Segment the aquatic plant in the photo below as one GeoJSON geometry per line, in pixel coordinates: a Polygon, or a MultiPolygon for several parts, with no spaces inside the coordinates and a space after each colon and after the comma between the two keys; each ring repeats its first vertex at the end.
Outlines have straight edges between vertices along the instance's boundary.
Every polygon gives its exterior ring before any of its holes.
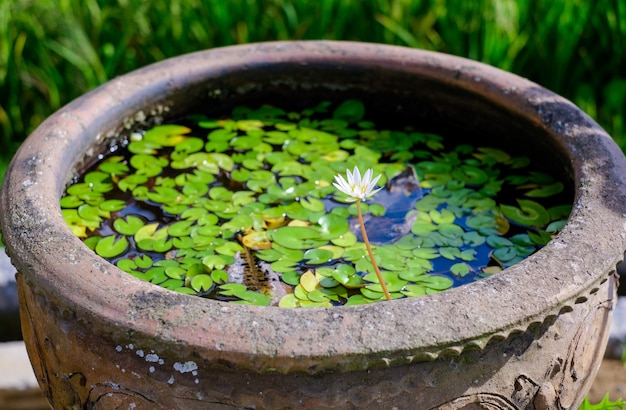
{"type": "Polygon", "coordinates": [[[62,212],[71,230],[99,255],[135,277],[175,291],[237,303],[291,307],[319,307],[368,303],[388,299],[383,284],[390,298],[415,297],[441,291],[492,275],[522,260],[548,242],[561,229],[571,209],[565,184],[543,170],[532,166],[529,157],[511,155],[498,148],[460,144],[447,149],[444,137],[390,122],[394,128],[377,128],[374,121],[365,119],[365,105],[359,100],[348,100],[334,106],[328,101],[294,112],[267,105],[256,108],[237,107],[227,116],[192,115],[173,124],[159,125],[115,140],[112,151],[69,185],[61,201],[62,212]],[[357,164],[368,169],[362,179],[357,164]],[[347,180],[336,175],[348,169],[347,180]],[[343,198],[337,188],[346,191],[343,198]]]}
{"type": "Polygon", "coordinates": [[[380,272],[380,270],[376,262],[366,230],[361,207],[361,202],[375,195],[375,194],[383,188],[374,189],[381,175],[379,175],[372,179],[373,173],[372,169],[368,169],[362,179],[359,169],[355,166],[352,174],[349,169],[346,170],[347,180],[340,175],[335,176],[336,182],[332,184],[339,190],[347,195],[346,201],[356,203],[358,217],[362,235],[365,244],[372,264],[386,299],[391,300],[389,292],[380,272]]]}

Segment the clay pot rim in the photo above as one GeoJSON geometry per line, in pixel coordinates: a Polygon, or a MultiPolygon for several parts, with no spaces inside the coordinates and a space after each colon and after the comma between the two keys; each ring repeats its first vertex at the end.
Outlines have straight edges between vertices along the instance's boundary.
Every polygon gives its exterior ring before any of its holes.
{"type": "Polygon", "coordinates": [[[624,199],[626,190],[621,179],[626,167],[622,153],[602,129],[571,103],[525,79],[477,62],[438,53],[401,47],[349,42],[307,41],[260,43],[209,50],[173,58],[124,75],[75,100],[45,121],[23,144],[7,172],[1,198],[4,211],[0,223],[11,260],[37,293],[65,302],[68,310],[89,324],[98,320],[145,335],[146,340],[160,340],[160,345],[181,342],[202,351],[218,348],[207,355],[259,370],[286,371],[293,369],[314,371],[320,359],[331,357],[329,367],[341,369],[368,367],[360,358],[363,352],[370,352],[382,363],[406,363],[484,346],[489,340],[505,338],[568,310],[570,305],[584,301],[584,294],[592,291],[613,270],[626,245],[624,199]],[[134,122],[140,112],[168,110],[168,98],[209,73],[214,76],[245,66],[250,67],[304,63],[369,64],[385,70],[403,70],[458,86],[526,118],[529,124],[542,128],[572,161],[576,194],[573,213],[561,234],[535,255],[493,277],[435,295],[353,307],[296,310],[228,304],[176,293],[136,279],[98,257],[69,232],[57,203],[74,165],[93,141],[106,139],[114,127],[99,114],[112,111],[121,121],[134,122]],[[563,106],[570,116],[561,120],[548,117],[542,110],[546,102],[563,106]],[[90,133],[89,144],[73,140],[84,133],[90,133]],[[607,246],[596,246],[599,238],[614,238],[607,246]],[[44,271],[34,276],[31,267],[41,265],[44,271]],[[445,312],[458,312],[450,318],[445,312]],[[307,332],[306,338],[294,333],[307,332]]]}

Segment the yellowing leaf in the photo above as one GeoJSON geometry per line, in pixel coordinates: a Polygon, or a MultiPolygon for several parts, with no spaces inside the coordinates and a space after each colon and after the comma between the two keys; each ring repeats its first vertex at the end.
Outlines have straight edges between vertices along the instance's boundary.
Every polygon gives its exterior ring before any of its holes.
{"type": "Polygon", "coordinates": [[[312,271],[307,271],[302,275],[300,279],[300,283],[304,289],[308,292],[311,292],[318,288],[319,288],[319,281],[318,279],[312,271]]]}

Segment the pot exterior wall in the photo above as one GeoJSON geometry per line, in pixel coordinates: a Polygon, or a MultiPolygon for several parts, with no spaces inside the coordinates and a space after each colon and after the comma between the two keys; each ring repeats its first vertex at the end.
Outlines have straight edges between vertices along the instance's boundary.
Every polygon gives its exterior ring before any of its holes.
{"type": "Polygon", "coordinates": [[[37,294],[25,282],[23,275],[18,275],[22,314],[22,326],[31,360],[42,389],[55,409],[79,408],[104,410],[114,408],[153,409],[210,409],[245,408],[270,409],[288,408],[379,409],[418,409],[446,410],[487,408],[513,410],[534,409],[538,410],[575,409],[588,391],[599,367],[608,336],[610,317],[616,298],[616,276],[611,275],[594,292],[560,314],[506,339],[492,341],[482,350],[466,351],[458,355],[443,355],[434,361],[345,373],[336,372],[313,375],[304,374],[256,373],[225,368],[222,364],[203,359],[193,348],[182,345],[175,351],[163,351],[158,341],[136,339],[130,331],[92,320],[57,304],[53,295],[37,294]]]}
{"type": "Polygon", "coordinates": [[[626,244],[626,159],[608,135],[573,104],[529,81],[479,63],[437,53],[380,45],[321,41],[256,44],[199,52],[160,63],[115,79],[75,101],[44,122],[22,146],[8,169],[0,197],[0,224],[7,251],[17,269],[23,333],[37,378],[54,408],[216,409],[237,408],[559,409],[577,409],[596,374],[605,346],[615,294],[615,266],[623,257],[626,244]],[[572,212],[561,233],[537,253],[492,277],[432,295],[373,304],[322,309],[283,309],[229,304],[175,293],[132,277],[90,251],[68,228],[57,205],[66,183],[96,154],[116,143],[115,137],[189,112],[199,106],[225,109],[251,100],[289,101],[295,95],[315,100],[328,98],[362,98],[372,102],[376,113],[477,131],[509,150],[528,150],[537,160],[552,164],[575,189],[572,212]]]}

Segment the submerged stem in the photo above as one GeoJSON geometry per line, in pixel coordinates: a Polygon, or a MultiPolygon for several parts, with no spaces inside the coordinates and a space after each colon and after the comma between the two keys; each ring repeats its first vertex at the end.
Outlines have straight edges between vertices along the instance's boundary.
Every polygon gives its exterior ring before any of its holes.
{"type": "Polygon", "coordinates": [[[391,298],[374,257],[365,227],[361,209],[360,200],[357,200],[356,203],[357,211],[362,234],[364,242],[366,246],[372,264],[379,281],[384,293],[387,300],[391,300],[391,298]]]}

